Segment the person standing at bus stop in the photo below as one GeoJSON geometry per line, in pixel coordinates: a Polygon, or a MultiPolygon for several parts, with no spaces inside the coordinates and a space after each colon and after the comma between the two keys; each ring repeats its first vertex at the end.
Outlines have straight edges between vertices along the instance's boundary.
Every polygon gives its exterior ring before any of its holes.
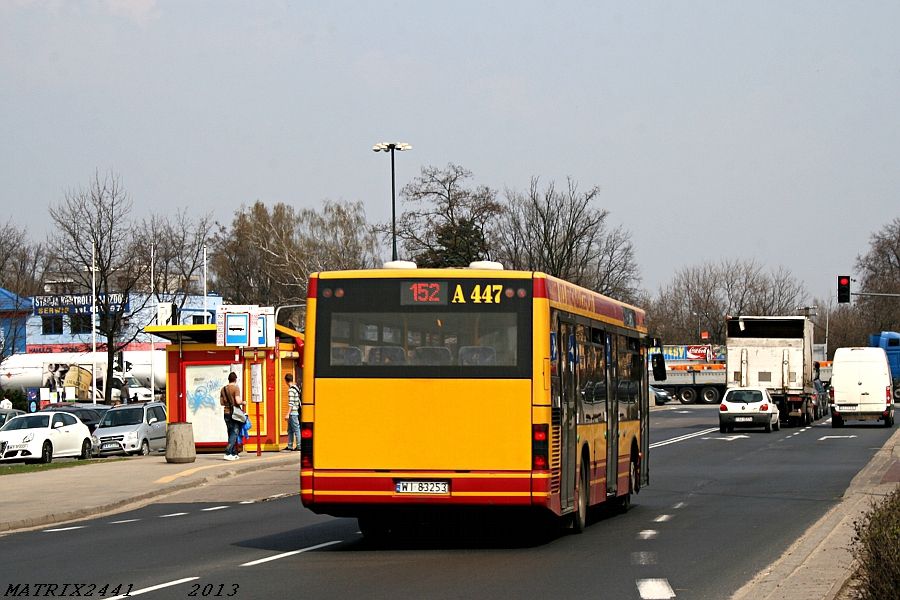
{"type": "Polygon", "coordinates": [[[244,404],[240,389],[236,384],[237,374],[233,372],[228,375],[228,384],[221,389],[220,396],[220,403],[224,408],[224,417],[228,433],[228,443],[225,449],[224,460],[237,460],[239,456],[236,449],[237,444],[240,437],[243,423],[232,418],[233,413],[235,406],[243,410],[244,404]]]}
{"type": "Polygon", "coordinates": [[[288,439],[286,451],[300,451],[300,439],[299,410],[301,399],[301,393],[299,387],[293,383],[293,375],[289,373],[283,377],[288,386],[288,404],[289,410],[286,416],[288,423],[288,439]]]}

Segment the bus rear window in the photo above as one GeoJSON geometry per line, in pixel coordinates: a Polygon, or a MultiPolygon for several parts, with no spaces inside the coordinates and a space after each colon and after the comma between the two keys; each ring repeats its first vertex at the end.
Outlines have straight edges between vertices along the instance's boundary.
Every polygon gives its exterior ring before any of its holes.
{"type": "Polygon", "coordinates": [[[356,366],[363,365],[374,368],[389,366],[416,367],[421,366],[462,367],[517,366],[517,315],[513,313],[332,313],[329,366],[356,366]]]}
{"type": "Polygon", "coordinates": [[[416,281],[411,279],[331,280],[320,290],[316,314],[315,369],[316,377],[353,378],[471,378],[528,378],[531,372],[531,299],[523,283],[515,280],[499,283],[474,279],[416,281]]]}

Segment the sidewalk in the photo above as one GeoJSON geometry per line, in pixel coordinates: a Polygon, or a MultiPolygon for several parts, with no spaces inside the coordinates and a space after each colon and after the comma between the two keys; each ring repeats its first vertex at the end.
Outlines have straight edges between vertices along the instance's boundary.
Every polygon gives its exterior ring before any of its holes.
{"type": "Polygon", "coordinates": [[[732,596],[732,600],[833,600],[845,597],[841,592],[851,573],[852,558],[850,544],[855,533],[853,524],[875,503],[892,491],[900,481],[900,428],[885,443],[865,468],[860,471],[843,494],[843,500],[808,530],[778,559],[732,596]]]}
{"type": "Polygon", "coordinates": [[[200,486],[219,479],[278,466],[296,466],[298,491],[300,454],[296,452],[264,452],[260,458],[253,453],[244,452],[238,461],[224,461],[222,454],[198,454],[194,463],[168,464],[164,455],[154,453],[145,457],[133,457],[123,460],[88,464],[39,472],[1,476],[3,504],[0,516],[0,534],[8,532],[76,520],[129,508],[178,491],[200,486]]]}

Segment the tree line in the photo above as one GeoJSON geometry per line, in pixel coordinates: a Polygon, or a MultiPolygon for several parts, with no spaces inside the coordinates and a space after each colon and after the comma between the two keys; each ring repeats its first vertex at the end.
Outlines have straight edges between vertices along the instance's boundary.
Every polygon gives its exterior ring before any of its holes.
{"type": "MultiPolygon", "coordinates": [[[[816,304],[817,342],[829,334],[829,347],[866,344],[869,333],[900,328],[900,306],[896,298],[861,296],[851,305],[835,307],[830,299],[810,301],[802,282],[784,267],[769,268],[753,259],[729,259],[684,267],[655,291],[644,290],[631,233],[602,207],[598,185],[582,190],[571,177],[561,185],[534,177],[525,188],[497,190],[474,182],[473,172],[452,163],[444,167],[427,166],[400,191],[401,209],[396,226],[402,257],[425,267],[463,267],[476,260],[496,260],[509,269],[538,270],[646,309],[650,333],[671,344],[724,343],[725,316],[742,314],[771,315],[795,314],[803,304],[816,304]]],[[[383,250],[391,245],[391,223],[369,223],[362,202],[325,200],[319,210],[282,203],[268,205],[260,201],[240,207],[228,221],[218,222],[211,213],[194,215],[185,210],[138,219],[133,216],[133,201],[118,174],[95,172],[85,186],[71,188],[48,210],[54,228],[44,243],[35,243],[10,219],[0,230],[0,287],[24,297],[42,293],[89,293],[94,285],[101,299],[112,293],[150,292],[145,301],[154,296],[182,308],[188,295],[202,294],[206,266],[208,291],[222,295],[224,303],[275,306],[303,304],[309,273],[321,270],[381,267],[383,250]]],[[[857,291],[900,293],[900,217],[872,236],[869,251],[856,258],[857,291]]],[[[111,364],[115,353],[133,340],[126,336],[127,324],[143,306],[133,303],[125,313],[100,303],[98,328],[111,364]]],[[[295,326],[302,323],[303,309],[281,312],[295,326]]],[[[0,347],[0,360],[11,353],[11,348],[0,347]]],[[[9,345],[17,332],[9,332],[2,343],[9,345]]]]}

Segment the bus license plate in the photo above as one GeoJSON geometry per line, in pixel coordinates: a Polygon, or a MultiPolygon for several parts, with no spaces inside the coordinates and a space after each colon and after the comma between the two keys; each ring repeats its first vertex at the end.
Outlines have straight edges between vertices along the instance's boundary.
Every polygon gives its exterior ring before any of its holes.
{"type": "Polygon", "coordinates": [[[735,417],[735,421],[738,422],[748,422],[752,421],[752,417],[744,416],[746,417],[735,417]]]}
{"type": "Polygon", "coordinates": [[[396,483],[396,493],[401,494],[449,494],[449,482],[445,481],[403,481],[396,483]]]}

